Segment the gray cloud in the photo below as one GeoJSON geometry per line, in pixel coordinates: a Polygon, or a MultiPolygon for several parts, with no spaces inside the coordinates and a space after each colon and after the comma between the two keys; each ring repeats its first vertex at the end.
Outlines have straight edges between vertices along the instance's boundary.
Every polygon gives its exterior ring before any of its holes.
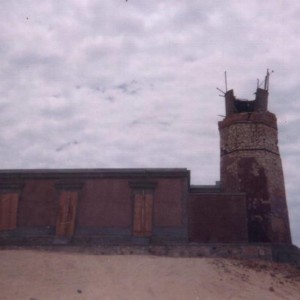
{"type": "Polygon", "coordinates": [[[297,1],[275,2],[270,0],[245,2],[203,1],[120,1],[72,0],[64,1],[13,0],[1,2],[0,21],[0,67],[0,142],[1,168],[114,167],[186,167],[192,170],[192,182],[199,184],[213,183],[219,179],[219,140],[217,123],[224,112],[224,100],[217,95],[216,87],[224,88],[223,70],[228,70],[228,87],[233,89],[238,97],[252,99],[258,77],[262,79],[268,67],[276,71],[271,77],[270,110],[278,115],[281,148],[294,242],[300,245],[300,232],[297,226],[300,210],[297,198],[299,193],[298,150],[300,146],[299,135],[300,118],[298,114],[300,103],[296,97],[300,92],[299,66],[300,62],[299,19],[300,5],[297,1]],[[61,151],[55,151],[60,147],[69,144],[61,151]],[[77,145],[68,145],[73,141],[78,141],[77,145]]]}

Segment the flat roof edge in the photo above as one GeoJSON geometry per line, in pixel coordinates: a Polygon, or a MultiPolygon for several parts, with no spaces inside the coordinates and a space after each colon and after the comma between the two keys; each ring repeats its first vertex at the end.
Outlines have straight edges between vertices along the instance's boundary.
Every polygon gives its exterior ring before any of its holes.
{"type": "Polygon", "coordinates": [[[97,178],[127,177],[131,178],[134,177],[145,177],[149,176],[162,177],[190,177],[190,171],[185,168],[140,168],[132,169],[108,168],[106,169],[4,169],[0,170],[0,179],[9,178],[19,179],[22,178],[55,178],[66,177],[97,178]]]}

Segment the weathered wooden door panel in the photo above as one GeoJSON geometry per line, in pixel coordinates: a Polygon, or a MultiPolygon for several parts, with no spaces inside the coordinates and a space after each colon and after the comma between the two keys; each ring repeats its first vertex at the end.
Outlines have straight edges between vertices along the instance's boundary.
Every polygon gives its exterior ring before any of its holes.
{"type": "Polygon", "coordinates": [[[140,237],[144,237],[151,236],[152,234],[152,225],[153,203],[153,193],[149,192],[141,191],[135,193],[134,198],[134,213],[133,228],[133,232],[134,236],[140,237]]]}
{"type": "Polygon", "coordinates": [[[144,203],[145,207],[144,222],[144,228],[145,236],[151,236],[152,234],[152,222],[153,216],[152,218],[153,210],[153,194],[147,193],[145,194],[144,203]]]}
{"type": "Polygon", "coordinates": [[[76,191],[61,191],[59,198],[59,209],[57,218],[56,229],[56,236],[61,237],[71,237],[74,233],[75,225],[76,211],[78,199],[78,192],[76,191]]]}
{"type": "Polygon", "coordinates": [[[4,194],[0,195],[0,230],[7,230],[16,229],[17,223],[17,215],[18,205],[19,195],[16,193],[6,193],[8,194],[4,194]]]}
{"type": "Polygon", "coordinates": [[[137,193],[136,195],[135,193],[134,204],[134,224],[133,226],[134,230],[134,234],[135,236],[139,236],[143,234],[143,200],[144,202],[143,196],[141,193],[137,193]]]}

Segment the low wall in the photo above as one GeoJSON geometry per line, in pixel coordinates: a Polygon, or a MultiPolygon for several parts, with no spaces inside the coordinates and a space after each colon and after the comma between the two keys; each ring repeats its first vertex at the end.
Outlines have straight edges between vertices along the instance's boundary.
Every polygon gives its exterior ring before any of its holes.
{"type": "Polygon", "coordinates": [[[245,198],[245,194],[235,193],[237,194],[223,193],[190,193],[188,199],[188,209],[189,231],[189,240],[193,242],[210,243],[227,243],[246,242],[248,241],[247,218],[245,198]]]}
{"type": "Polygon", "coordinates": [[[73,244],[69,245],[59,244],[54,245],[52,244],[45,245],[46,240],[39,240],[35,247],[34,244],[28,245],[25,242],[18,246],[0,246],[0,251],[6,249],[25,249],[61,252],[71,252],[99,255],[151,255],[177,257],[204,257],[240,259],[258,259],[268,261],[273,261],[283,263],[289,263],[300,267],[300,249],[293,245],[252,244],[218,244],[211,244],[189,243],[161,245],[162,244],[125,244],[101,244],[83,245],[81,242],[79,245],[73,244]],[[43,246],[40,245],[44,242],[43,246]]]}
{"type": "Polygon", "coordinates": [[[272,260],[272,245],[258,245],[236,244],[202,244],[190,243],[188,244],[166,245],[157,245],[153,244],[149,245],[113,245],[73,246],[67,246],[63,245],[49,246],[24,247],[24,246],[19,247],[5,246],[0,247],[0,249],[35,249],[49,251],[86,253],[100,255],[151,255],[177,257],[219,257],[226,258],[249,259],[260,259],[270,261],[272,260]]]}

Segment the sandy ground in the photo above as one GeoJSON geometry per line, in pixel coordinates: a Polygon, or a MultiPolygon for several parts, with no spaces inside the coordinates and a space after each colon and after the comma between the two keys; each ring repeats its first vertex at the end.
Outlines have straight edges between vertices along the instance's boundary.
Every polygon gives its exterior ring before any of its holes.
{"type": "Polygon", "coordinates": [[[294,267],[282,264],[269,263],[260,261],[243,261],[224,259],[202,258],[176,258],[145,255],[101,255],[78,253],[55,252],[32,250],[0,250],[0,300],[19,300],[58,300],[95,299],[99,300],[128,299],[170,299],[175,300],[192,299],[196,300],[205,299],[300,299],[300,270],[294,267]]]}

